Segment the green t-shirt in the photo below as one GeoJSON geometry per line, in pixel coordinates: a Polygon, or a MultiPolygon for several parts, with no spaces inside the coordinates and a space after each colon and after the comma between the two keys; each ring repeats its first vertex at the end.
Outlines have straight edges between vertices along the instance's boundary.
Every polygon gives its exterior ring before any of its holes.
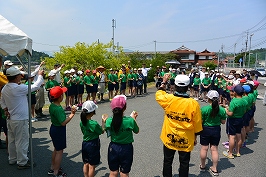
{"type": "Polygon", "coordinates": [[[177,75],[176,71],[175,73],[171,73],[171,77],[170,80],[175,80],[175,78],[177,75]]]}
{"type": "Polygon", "coordinates": [[[138,78],[138,74],[137,73],[133,73],[133,79],[136,81],[138,78]]]}
{"type": "Polygon", "coordinates": [[[257,99],[258,95],[258,90],[254,90],[253,93],[255,97],[255,101],[257,99]]]}
{"type": "Polygon", "coordinates": [[[67,87],[71,87],[71,82],[69,82],[70,78],[71,77],[64,77],[64,86],[67,87]],[[69,83],[70,84],[67,83],[68,81],[69,83]]]}
{"type": "Polygon", "coordinates": [[[98,84],[100,79],[100,77],[99,77],[95,75],[96,76],[92,75],[91,76],[91,80],[92,84],[98,84]]]}
{"type": "MultiPolygon", "coordinates": [[[[32,94],[36,94],[36,91],[32,92],[30,93],[32,94]]],[[[24,84],[27,85],[28,85],[28,81],[24,84]]],[[[35,83],[31,82],[31,85],[35,83]]]]}
{"type": "Polygon", "coordinates": [[[230,103],[229,107],[229,111],[234,113],[233,114],[232,116],[229,116],[229,118],[243,118],[244,113],[245,115],[247,104],[248,104],[247,101],[241,98],[233,98],[230,103]]]}
{"type": "Polygon", "coordinates": [[[55,86],[59,86],[59,83],[55,80],[48,80],[45,85],[45,89],[49,89],[55,87],[55,86]]]}
{"type": "Polygon", "coordinates": [[[88,85],[92,84],[92,81],[90,75],[86,75],[84,78],[84,82],[87,86],[88,85]]]}
{"type": "Polygon", "coordinates": [[[209,86],[207,85],[211,84],[211,79],[210,78],[206,78],[206,77],[202,79],[202,84],[205,86],[209,86]]]}
{"type": "Polygon", "coordinates": [[[209,106],[205,106],[201,108],[202,120],[203,127],[204,126],[216,126],[221,125],[221,120],[226,120],[226,112],[224,108],[220,106],[219,107],[219,113],[214,118],[209,115],[211,115],[212,107],[211,105],[207,105],[209,106]]]}
{"type": "Polygon", "coordinates": [[[113,80],[114,82],[118,82],[118,75],[116,74],[111,75],[113,76],[113,80]]]}
{"type": "Polygon", "coordinates": [[[80,85],[84,85],[83,77],[81,76],[77,76],[76,79],[77,83],[80,85]]]}
{"type": "Polygon", "coordinates": [[[62,106],[61,105],[57,105],[53,103],[51,103],[51,105],[49,107],[49,111],[51,119],[52,124],[55,126],[63,126],[61,125],[66,119],[66,115],[64,110],[62,106]]]}
{"type": "Polygon", "coordinates": [[[134,78],[133,77],[133,73],[129,73],[127,76],[128,81],[129,80],[133,80],[134,78]]]}
{"type": "Polygon", "coordinates": [[[114,83],[114,79],[113,74],[108,74],[108,83],[111,84],[112,84],[113,81],[114,83]]]}
{"type": "Polygon", "coordinates": [[[166,72],[163,71],[159,73],[159,76],[162,77],[164,76],[166,72]]]}
{"type": "Polygon", "coordinates": [[[256,102],[256,98],[254,94],[255,93],[249,93],[248,96],[252,101],[252,103],[255,103],[256,102]]]}
{"type": "Polygon", "coordinates": [[[123,144],[128,144],[134,142],[133,135],[133,133],[131,132],[138,133],[139,129],[139,128],[134,119],[131,117],[124,116],[123,119],[122,124],[121,124],[119,132],[116,134],[111,128],[112,118],[108,118],[106,121],[106,130],[109,130],[111,133],[111,141],[116,143],[123,144]]]}
{"type": "Polygon", "coordinates": [[[246,96],[242,96],[242,99],[246,100],[247,104],[248,102],[246,109],[249,110],[250,110],[252,105],[253,105],[253,99],[250,97],[246,96]]]}
{"type": "Polygon", "coordinates": [[[88,120],[86,126],[83,125],[81,121],[80,123],[80,127],[83,134],[83,141],[89,141],[100,137],[98,136],[101,135],[103,132],[102,127],[96,122],[98,121],[92,120],[88,120]]]}
{"type": "Polygon", "coordinates": [[[120,74],[119,78],[121,79],[121,82],[127,82],[127,76],[124,74],[120,74]]]}
{"type": "Polygon", "coordinates": [[[194,78],[193,81],[194,86],[198,86],[202,83],[201,82],[200,78],[194,78]]]}

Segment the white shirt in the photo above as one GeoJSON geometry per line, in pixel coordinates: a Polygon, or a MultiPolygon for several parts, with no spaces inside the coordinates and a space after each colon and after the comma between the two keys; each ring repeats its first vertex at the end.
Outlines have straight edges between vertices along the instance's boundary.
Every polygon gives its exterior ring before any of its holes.
{"type": "Polygon", "coordinates": [[[149,68],[142,68],[142,72],[143,76],[147,77],[147,75],[148,71],[152,68],[151,67],[149,68]]]}
{"type": "Polygon", "coordinates": [[[200,80],[202,81],[205,77],[205,73],[201,71],[199,72],[200,76],[200,80]]]}
{"type": "MultiPolygon", "coordinates": [[[[17,83],[7,83],[3,88],[1,92],[1,101],[0,101],[2,109],[8,108],[8,111],[10,115],[10,119],[13,120],[26,120],[29,118],[28,101],[27,97],[28,91],[28,85],[22,84],[18,85],[17,83]]],[[[38,90],[43,82],[43,76],[39,75],[38,74],[38,78],[35,83],[31,85],[31,90],[32,92],[38,90]]]]}
{"type": "Polygon", "coordinates": [[[61,67],[59,67],[59,68],[51,70],[51,72],[55,73],[55,78],[54,78],[60,85],[61,81],[61,78],[60,73],[61,67]]]}

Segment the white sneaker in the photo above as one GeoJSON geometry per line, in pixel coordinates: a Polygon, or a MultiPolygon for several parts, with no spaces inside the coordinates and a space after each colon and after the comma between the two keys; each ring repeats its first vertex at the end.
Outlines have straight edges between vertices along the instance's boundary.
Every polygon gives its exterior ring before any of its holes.
{"type": "Polygon", "coordinates": [[[34,118],[31,119],[32,122],[37,122],[38,120],[38,119],[34,117],[34,118]]]}
{"type": "Polygon", "coordinates": [[[194,98],[194,100],[198,100],[198,98],[194,98]]]}

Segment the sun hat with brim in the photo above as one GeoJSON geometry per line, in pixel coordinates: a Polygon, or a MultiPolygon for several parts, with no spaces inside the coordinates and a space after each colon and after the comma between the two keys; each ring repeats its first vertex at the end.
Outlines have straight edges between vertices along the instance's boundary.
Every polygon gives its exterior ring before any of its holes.
{"type": "Polygon", "coordinates": [[[228,74],[228,79],[233,79],[234,77],[234,76],[230,74],[229,76],[228,74]]]}
{"type": "Polygon", "coordinates": [[[244,92],[249,93],[251,91],[251,87],[248,85],[243,85],[242,87],[244,90],[244,92]]]}
{"type": "Polygon", "coordinates": [[[6,60],[4,63],[4,65],[12,66],[14,63],[13,64],[10,60],[6,60]]]}
{"type": "Polygon", "coordinates": [[[96,70],[99,71],[99,70],[102,71],[106,70],[105,67],[101,66],[97,67],[96,70]]]}
{"type": "Polygon", "coordinates": [[[233,89],[233,91],[237,93],[238,94],[243,94],[244,92],[244,88],[239,84],[240,85],[236,85],[233,89]]]}
{"type": "Polygon", "coordinates": [[[208,92],[206,96],[210,99],[217,98],[219,98],[219,93],[215,90],[211,90],[209,91],[208,92]]]}
{"type": "Polygon", "coordinates": [[[11,67],[6,70],[6,76],[15,76],[21,74],[23,74],[19,69],[13,66],[11,67]]]}
{"type": "Polygon", "coordinates": [[[123,109],[126,104],[126,99],[127,99],[125,95],[119,95],[115,96],[112,100],[110,105],[112,110],[116,108],[118,108],[123,109]]]}
{"type": "Polygon", "coordinates": [[[180,87],[184,87],[189,85],[190,83],[190,78],[186,75],[177,75],[175,78],[175,85],[180,87]]]}
{"type": "Polygon", "coordinates": [[[82,109],[83,111],[86,110],[85,112],[89,113],[94,111],[99,107],[92,101],[87,101],[82,104],[82,109]]]}
{"type": "Polygon", "coordinates": [[[49,94],[50,92],[50,98],[53,99],[59,98],[61,95],[67,91],[67,88],[65,87],[55,86],[57,87],[53,87],[50,91],[49,94]]]}

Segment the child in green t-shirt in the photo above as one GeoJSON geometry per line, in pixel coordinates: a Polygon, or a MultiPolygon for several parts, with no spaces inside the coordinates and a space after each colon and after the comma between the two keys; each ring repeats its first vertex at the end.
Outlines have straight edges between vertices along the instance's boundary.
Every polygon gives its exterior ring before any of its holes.
{"type": "Polygon", "coordinates": [[[104,132],[104,122],[105,122],[108,115],[104,114],[102,117],[102,126],[101,126],[94,120],[92,120],[92,117],[96,114],[95,110],[99,107],[92,101],[87,101],[83,103],[82,107],[82,111],[80,115],[81,120],[80,125],[81,130],[83,134],[82,151],[82,159],[84,164],[83,169],[84,176],[94,176],[96,164],[97,166],[100,162],[100,142],[99,135],[103,134],[104,132]]]}
{"type": "Polygon", "coordinates": [[[119,171],[120,169],[120,174],[124,176],[128,176],[132,165],[133,159],[133,146],[132,144],[134,140],[133,137],[133,132],[137,134],[139,132],[139,128],[136,122],[136,119],[138,115],[137,112],[133,111],[130,116],[124,116],[124,112],[126,109],[126,95],[117,95],[112,99],[111,104],[113,115],[112,117],[106,119],[106,129],[107,133],[110,132],[111,140],[108,150],[108,163],[110,171],[110,176],[118,176],[119,171]]]}
{"type": "Polygon", "coordinates": [[[60,86],[56,86],[50,90],[50,95],[52,102],[50,106],[49,107],[49,111],[51,118],[51,125],[49,133],[53,143],[54,149],[52,153],[52,158],[50,170],[48,171],[48,175],[60,176],[65,176],[67,175],[61,171],[60,167],[61,161],[62,159],[63,151],[66,147],[66,124],[69,123],[74,116],[76,111],[76,107],[74,106],[71,107],[71,113],[67,118],[63,108],[60,104],[63,100],[63,94],[67,91],[66,87],[61,88],[60,86]]]}
{"type": "Polygon", "coordinates": [[[195,77],[193,80],[193,84],[194,94],[195,98],[193,99],[198,100],[199,98],[199,89],[201,82],[200,77],[199,79],[199,74],[197,73],[196,72],[195,77]]]}

